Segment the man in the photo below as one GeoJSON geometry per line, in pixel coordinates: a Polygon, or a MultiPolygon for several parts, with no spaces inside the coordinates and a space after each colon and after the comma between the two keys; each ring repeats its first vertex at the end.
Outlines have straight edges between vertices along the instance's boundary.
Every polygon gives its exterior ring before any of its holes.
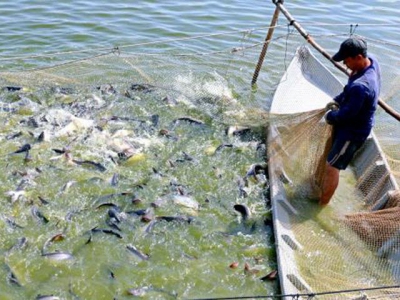
{"type": "Polygon", "coordinates": [[[332,57],[334,61],[342,61],[351,71],[347,84],[344,88],[343,92],[334,98],[334,102],[328,104],[325,116],[326,122],[333,126],[333,135],[332,146],[329,152],[325,168],[325,173],[322,188],[322,193],[319,202],[321,206],[327,205],[334,193],[339,183],[339,174],[340,170],[345,170],[356,152],[363,144],[371,132],[374,122],[374,114],[376,110],[380,91],[381,83],[380,67],[376,59],[367,54],[367,45],[365,41],[359,38],[352,37],[347,39],[342,43],[338,52],[332,57]]]}

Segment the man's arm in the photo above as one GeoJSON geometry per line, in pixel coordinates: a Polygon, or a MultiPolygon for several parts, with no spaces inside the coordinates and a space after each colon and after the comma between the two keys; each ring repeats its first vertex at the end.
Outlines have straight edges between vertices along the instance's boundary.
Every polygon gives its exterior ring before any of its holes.
{"type": "Polygon", "coordinates": [[[358,84],[351,87],[347,93],[346,102],[343,96],[339,101],[340,106],[339,110],[332,110],[327,113],[326,117],[327,121],[331,124],[336,124],[345,123],[353,119],[359,112],[365,100],[367,95],[366,96],[367,90],[363,85],[358,84]]]}

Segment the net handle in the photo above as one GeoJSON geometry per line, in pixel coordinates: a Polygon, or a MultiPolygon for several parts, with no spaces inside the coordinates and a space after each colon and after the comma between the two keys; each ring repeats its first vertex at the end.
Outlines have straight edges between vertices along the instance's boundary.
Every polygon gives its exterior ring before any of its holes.
{"type": "MultiPolygon", "coordinates": [[[[260,55],[260,58],[252,81],[252,85],[254,85],[257,79],[258,73],[265,55],[267,48],[268,42],[271,38],[273,33],[273,29],[278,17],[278,9],[286,17],[289,22],[289,25],[295,27],[298,32],[306,39],[308,43],[330,61],[334,66],[340,70],[348,76],[350,75],[346,68],[341,64],[333,60],[331,55],[317,43],[314,40],[302,27],[292,16],[288,11],[283,5],[284,0],[271,0],[276,5],[276,9],[274,15],[269,32],[268,33],[264,47],[260,55]]],[[[379,106],[387,113],[393,117],[398,121],[400,121],[400,113],[398,112],[386,103],[379,97],[378,102],[379,106]]]]}

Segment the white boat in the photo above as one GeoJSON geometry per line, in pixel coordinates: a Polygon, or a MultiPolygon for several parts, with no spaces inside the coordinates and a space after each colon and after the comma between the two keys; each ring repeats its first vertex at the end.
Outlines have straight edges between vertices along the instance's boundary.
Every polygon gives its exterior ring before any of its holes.
{"type": "MultiPolygon", "coordinates": [[[[268,131],[269,173],[272,211],[280,286],[283,299],[301,298],[332,299],[372,299],[376,296],[380,299],[393,299],[400,296],[400,289],[391,288],[400,282],[400,249],[395,247],[389,255],[379,255],[394,242],[394,238],[378,245],[370,245],[356,232],[344,224],[345,215],[351,215],[358,212],[382,208],[388,199],[388,191],[399,189],[375,135],[372,133],[347,170],[341,172],[340,185],[329,205],[322,209],[313,201],[297,190],[302,187],[298,180],[293,180],[293,176],[306,176],[305,171],[291,161],[289,166],[276,152],[276,144],[280,139],[282,119],[289,125],[283,126],[283,132],[292,130],[290,126],[295,126],[298,116],[311,111],[321,111],[329,101],[343,89],[343,85],[339,79],[311,53],[307,46],[298,49],[280,82],[274,95],[270,110],[272,121],[268,131]]],[[[310,131],[307,138],[311,142],[319,143],[310,131]]],[[[315,126],[320,127],[326,126],[322,118],[315,126]]],[[[298,151],[297,144],[288,148],[298,151]]],[[[280,146],[284,147],[287,140],[283,140],[280,146]]],[[[311,149],[307,156],[316,154],[311,149]]],[[[288,152],[284,156],[289,157],[294,154],[288,152]]]]}

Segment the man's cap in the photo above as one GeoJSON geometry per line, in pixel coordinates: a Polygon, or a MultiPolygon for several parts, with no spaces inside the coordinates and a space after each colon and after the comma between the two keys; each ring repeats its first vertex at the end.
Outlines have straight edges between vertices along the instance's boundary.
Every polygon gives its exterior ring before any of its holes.
{"type": "Polygon", "coordinates": [[[353,57],[359,54],[363,54],[365,57],[367,53],[367,43],[363,40],[360,38],[356,38],[352,37],[347,39],[340,45],[339,51],[331,58],[335,61],[342,61],[346,58],[349,57],[353,57]]]}

